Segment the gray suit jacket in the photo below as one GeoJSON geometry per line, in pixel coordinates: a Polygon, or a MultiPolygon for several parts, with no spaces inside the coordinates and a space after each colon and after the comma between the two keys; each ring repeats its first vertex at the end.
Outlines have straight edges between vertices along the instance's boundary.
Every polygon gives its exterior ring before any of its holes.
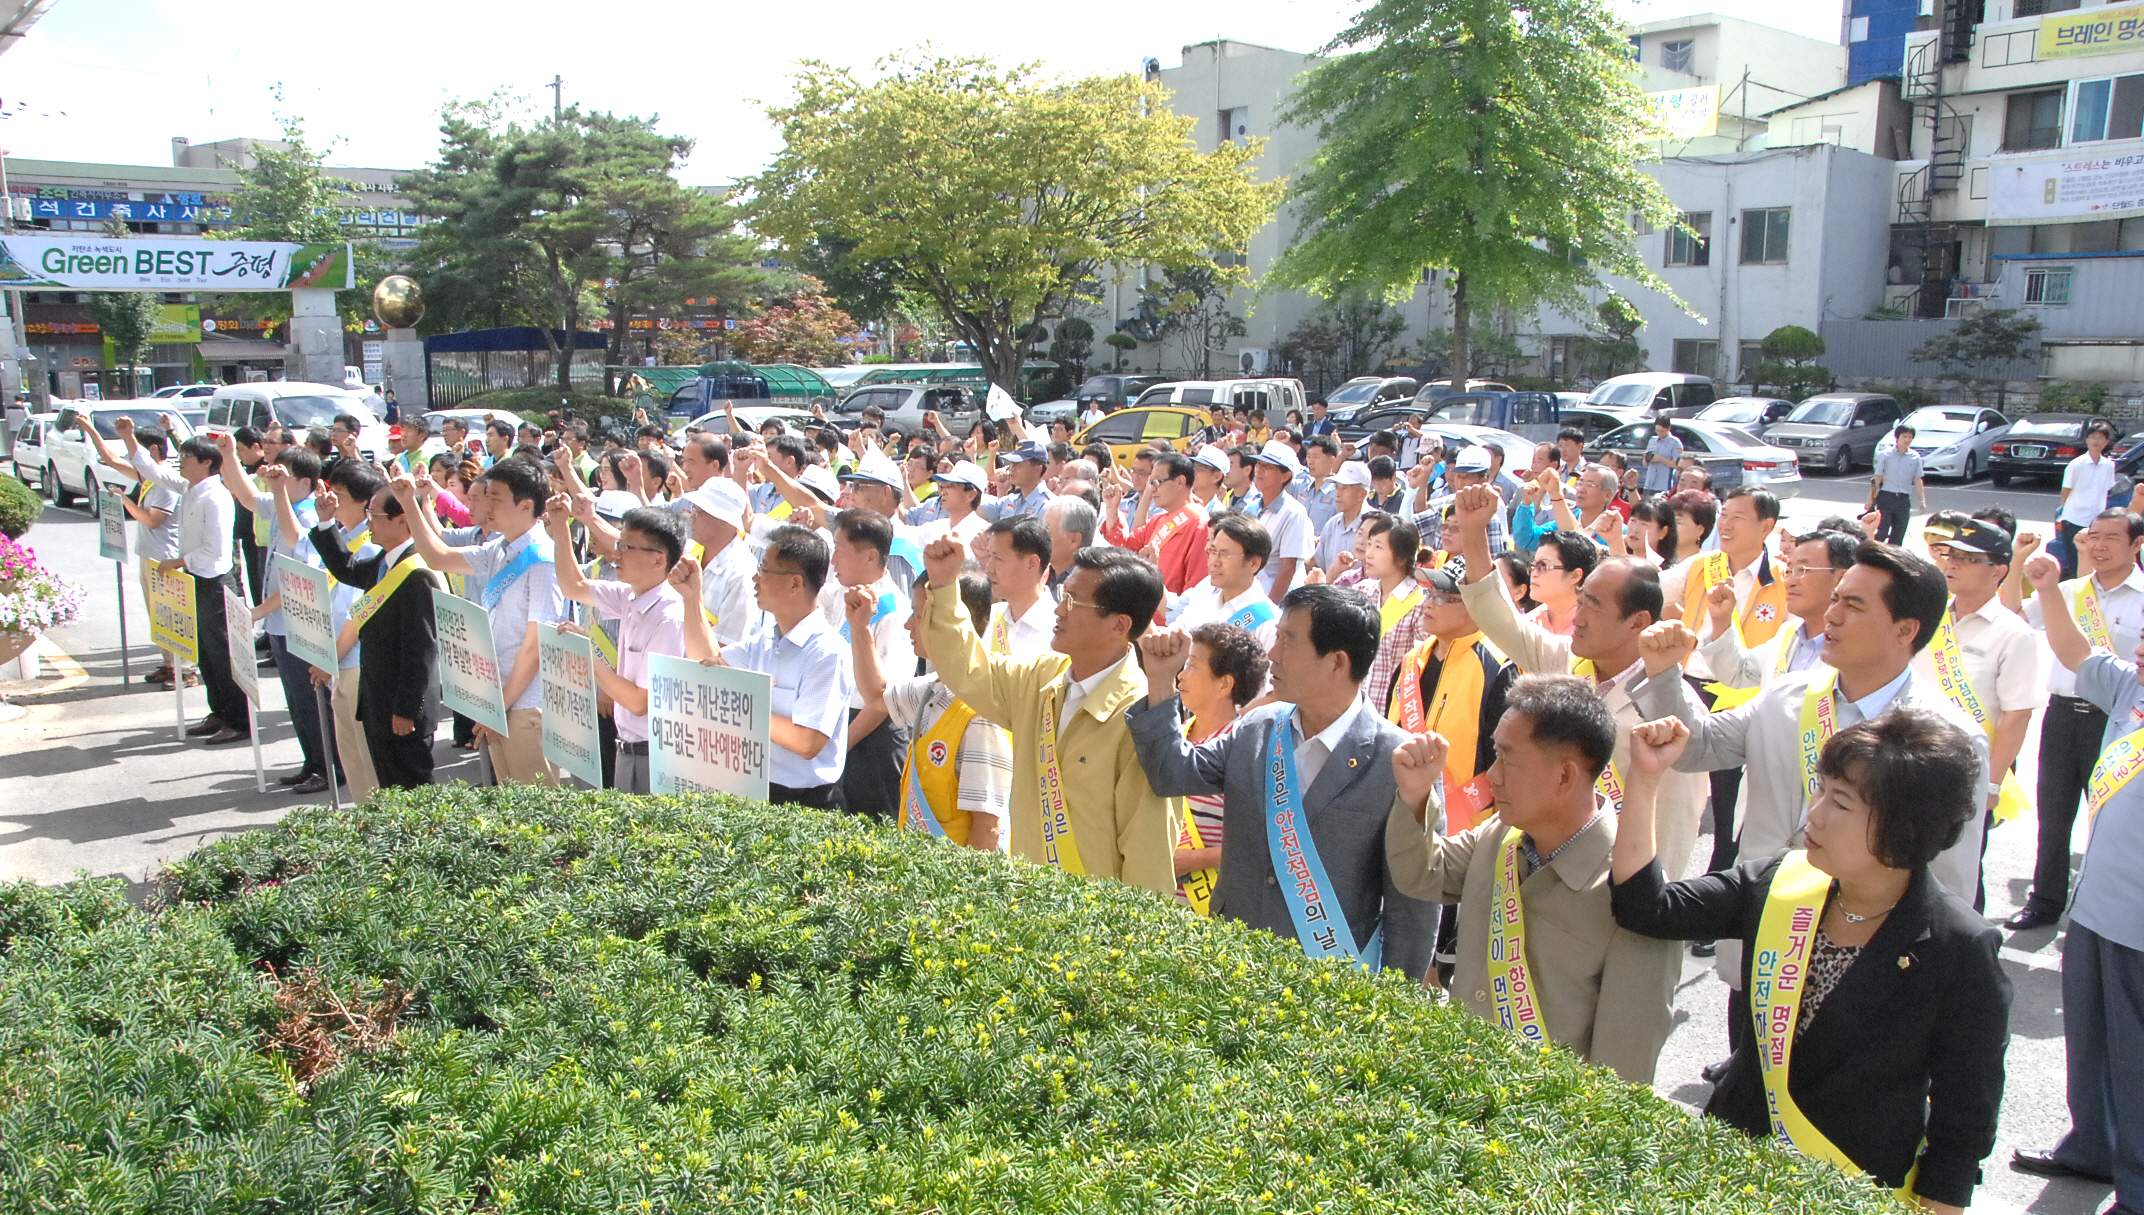
{"type": "MultiPolygon", "coordinates": [[[[1312,840],[1358,948],[1383,926],[1385,961],[1418,979],[1431,954],[1436,923],[1434,907],[1398,893],[1386,864],[1385,823],[1396,792],[1390,754],[1409,736],[1366,709],[1356,715],[1340,743],[1301,797],[1312,840]]],[[[1222,864],[1213,899],[1213,912],[1297,940],[1296,927],[1273,867],[1266,823],[1267,782],[1264,762],[1272,728],[1284,706],[1265,706],[1248,713],[1228,733],[1194,746],[1183,736],[1177,699],[1150,707],[1142,698],[1125,711],[1138,759],[1158,797],[1220,792],[1224,796],[1222,864]]]]}

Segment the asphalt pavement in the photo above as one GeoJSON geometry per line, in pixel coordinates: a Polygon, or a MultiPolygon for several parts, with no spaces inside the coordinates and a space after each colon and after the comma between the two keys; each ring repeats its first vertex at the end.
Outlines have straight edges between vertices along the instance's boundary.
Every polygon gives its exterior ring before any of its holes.
{"type": "MultiPolygon", "coordinates": [[[[121,679],[120,622],[112,563],[97,556],[96,523],[82,509],[50,507],[26,539],[44,564],[88,592],[82,619],[48,639],[64,654],[35,685],[0,683],[0,690],[27,713],[0,725],[0,880],[62,881],[77,873],[116,874],[143,890],[160,865],[216,838],[273,822],[302,800],[281,792],[273,777],[295,770],[300,757],[271,667],[262,666],[259,737],[271,793],[258,792],[251,748],[176,740],[173,694],[121,679]]],[[[2107,1187],[2034,1178],[2006,1167],[2012,1148],[2050,1148],[2066,1128],[2058,928],[2010,935],[2001,957],[2015,989],[2006,1086],[1998,1137],[1974,1211],[2090,1215],[2110,1201],[2107,1187]]],[[[1663,1096],[1696,1109],[1710,1092],[1699,1070],[1726,1055],[1726,990],[1707,961],[1686,956],[1672,1033],[1659,1065],[1655,1088],[1663,1096]]],[[[2024,904],[2034,859],[2035,826],[2029,815],[1991,832],[1985,862],[1988,915],[2003,919],[2024,904]]],[[[2050,531],[2056,493],[2049,487],[1994,489],[1982,481],[1967,485],[1931,483],[1929,497],[1934,509],[2006,506],[2027,530],[2050,531]]],[[[1785,506],[1786,525],[1802,528],[1831,513],[1857,514],[1867,492],[1866,475],[1849,478],[1808,477],[1785,506]]],[[[127,638],[136,680],[154,664],[138,581],[130,577],[124,592],[127,638]]],[[[451,749],[443,727],[435,744],[439,780],[475,779],[477,766],[468,753],[451,749]]],[[[2024,786],[2034,788],[2037,721],[2019,767],[2024,786]]],[[[185,691],[187,721],[206,712],[201,690],[185,691]]],[[[1700,867],[1711,850],[1709,837],[1699,839],[1692,864],[1700,867]]]]}

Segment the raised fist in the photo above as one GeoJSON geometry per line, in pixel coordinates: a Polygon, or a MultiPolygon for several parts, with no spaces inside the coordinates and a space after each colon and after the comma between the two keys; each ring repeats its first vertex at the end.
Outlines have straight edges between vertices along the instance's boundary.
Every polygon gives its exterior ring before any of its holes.
{"type": "Polygon", "coordinates": [[[1736,598],[1733,586],[1725,581],[1711,587],[1706,596],[1706,606],[1714,636],[1723,635],[1731,624],[1736,598]]]}
{"type": "Polygon", "coordinates": [[[930,585],[935,588],[953,585],[958,581],[961,569],[968,557],[963,545],[949,533],[930,542],[924,549],[923,558],[930,585]]]}
{"type": "Polygon", "coordinates": [[[1500,501],[1494,488],[1485,484],[1462,488],[1456,495],[1453,510],[1453,521],[1463,529],[1480,529],[1485,531],[1496,514],[1500,501]]]}
{"type": "Polygon", "coordinates": [[[2028,582],[2043,594],[2054,594],[2058,590],[2061,574],[2060,563],[2049,554],[2040,553],[2027,560],[2024,566],[2024,574],[2028,582]]]}
{"type": "Polygon", "coordinates": [[[1449,744],[1441,735],[1431,732],[1412,737],[1393,751],[1392,760],[1398,797],[1417,812],[1418,818],[1441,780],[1449,753],[1449,744]]]}
{"type": "Polygon", "coordinates": [[[1639,646],[1648,677],[1654,676],[1682,665],[1697,646],[1697,637],[1683,621],[1667,620],[1651,625],[1640,635],[1639,646]]]}
{"type": "Polygon", "coordinates": [[[1689,727],[1679,719],[1671,717],[1640,723],[1631,728],[1630,762],[1632,776],[1656,777],[1669,771],[1685,750],[1690,736],[1689,727]]]}
{"type": "Polygon", "coordinates": [[[852,637],[866,636],[877,607],[877,598],[868,586],[853,586],[846,590],[844,600],[844,614],[851,628],[852,637]]]}
{"type": "Polygon", "coordinates": [[[1173,628],[1148,629],[1138,641],[1150,688],[1173,686],[1177,677],[1188,664],[1193,649],[1188,630],[1173,628]]]}

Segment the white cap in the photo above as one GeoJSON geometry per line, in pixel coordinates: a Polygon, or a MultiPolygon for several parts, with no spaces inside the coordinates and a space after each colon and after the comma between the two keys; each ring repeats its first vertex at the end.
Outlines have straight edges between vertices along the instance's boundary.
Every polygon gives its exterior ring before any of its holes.
{"type": "Polygon", "coordinates": [[[620,518],[627,512],[645,505],[637,496],[625,490],[604,490],[597,495],[596,511],[600,516],[613,519],[620,518]]]}
{"type": "Polygon", "coordinates": [[[1454,471],[1476,473],[1488,473],[1492,466],[1492,457],[1487,447],[1477,445],[1468,447],[1459,452],[1453,462],[1454,471]]]}
{"type": "Polygon", "coordinates": [[[900,470],[889,457],[875,447],[867,447],[856,467],[840,476],[841,481],[870,481],[883,484],[898,491],[905,482],[900,470]]]}
{"type": "Polygon", "coordinates": [[[1356,486],[1366,488],[1373,486],[1373,479],[1366,463],[1361,461],[1350,461],[1342,465],[1337,475],[1337,484],[1345,486],[1356,486]]]}
{"type": "Polygon", "coordinates": [[[1255,458],[1259,462],[1272,464],[1283,468],[1291,474],[1301,471],[1302,466],[1291,448],[1285,443],[1279,440],[1269,440],[1261,449],[1255,458]]]}
{"type": "Polygon", "coordinates": [[[802,474],[797,478],[805,487],[816,492],[829,503],[838,499],[840,491],[839,483],[833,471],[824,465],[811,465],[803,470],[802,474]]]}
{"type": "Polygon", "coordinates": [[[1209,443],[1200,449],[1193,458],[1195,462],[1225,474],[1230,470],[1230,457],[1227,449],[1218,444],[1209,443]]]}
{"type": "Polygon", "coordinates": [[[686,493],[683,499],[696,509],[741,530],[748,512],[748,500],[744,491],[730,477],[710,477],[702,486],[686,493]]]}
{"type": "Polygon", "coordinates": [[[959,461],[948,473],[934,474],[932,479],[938,483],[965,485],[982,492],[987,492],[988,482],[987,476],[977,464],[971,461],[959,461]]]}

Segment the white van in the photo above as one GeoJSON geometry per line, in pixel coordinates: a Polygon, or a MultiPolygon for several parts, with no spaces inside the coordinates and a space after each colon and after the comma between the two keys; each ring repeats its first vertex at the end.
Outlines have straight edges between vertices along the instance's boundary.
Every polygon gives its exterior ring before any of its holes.
{"type": "Polygon", "coordinates": [[[1650,416],[1690,417],[1716,399],[1715,383],[1711,378],[1698,375],[1675,373],[1643,372],[1612,377],[1602,381],[1587,395],[1583,404],[1590,407],[1616,407],[1642,410],[1650,416]]]}
{"type": "Polygon", "coordinates": [[[1287,412],[1294,409],[1307,417],[1306,395],[1301,381],[1293,378],[1259,378],[1218,381],[1179,381],[1154,385],[1142,392],[1135,404],[1139,406],[1171,405],[1220,411],[1241,408],[1265,411],[1267,424],[1274,427],[1284,426],[1287,412]]]}
{"type": "Polygon", "coordinates": [[[257,429],[272,425],[288,426],[302,438],[310,428],[329,429],[336,415],[348,413],[363,421],[357,444],[362,455],[375,463],[384,463],[388,456],[388,428],[366,403],[363,393],[332,385],[293,381],[266,381],[222,386],[207,402],[206,429],[212,433],[233,431],[249,425],[257,429]]]}

